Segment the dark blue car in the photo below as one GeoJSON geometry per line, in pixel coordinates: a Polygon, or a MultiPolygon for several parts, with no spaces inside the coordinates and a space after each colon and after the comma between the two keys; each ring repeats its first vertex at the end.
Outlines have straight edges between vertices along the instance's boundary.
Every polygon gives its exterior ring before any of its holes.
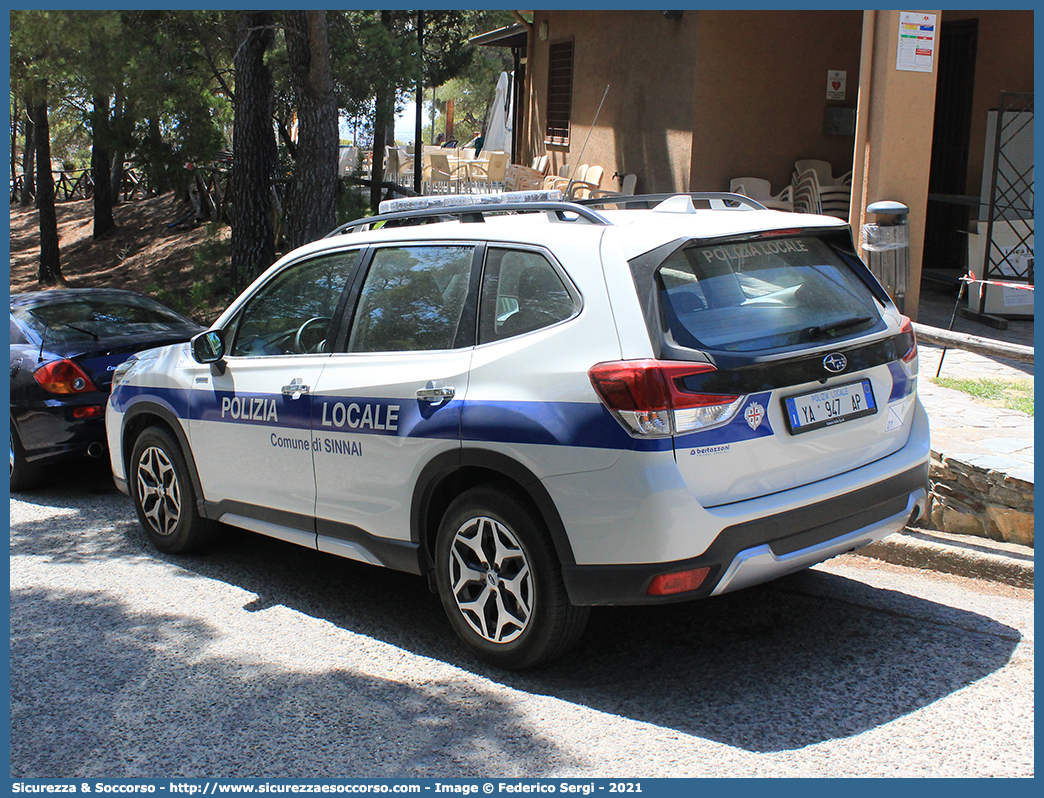
{"type": "Polygon", "coordinates": [[[67,289],[15,294],[10,297],[10,396],[10,491],[26,490],[39,482],[44,464],[59,460],[83,457],[100,458],[107,454],[104,424],[105,408],[115,367],[140,350],[185,341],[204,328],[152,299],[130,291],[111,289],[67,289]]]}

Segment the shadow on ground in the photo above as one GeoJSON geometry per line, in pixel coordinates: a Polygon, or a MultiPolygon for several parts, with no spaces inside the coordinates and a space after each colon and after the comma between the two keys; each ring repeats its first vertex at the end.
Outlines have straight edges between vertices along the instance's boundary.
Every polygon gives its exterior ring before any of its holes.
{"type": "MultiPolygon", "coordinates": [[[[112,505],[93,500],[108,489],[87,479],[86,485],[49,489],[25,497],[35,503],[83,507],[69,523],[82,533],[56,532],[49,521],[21,523],[11,529],[12,554],[74,564],[112,557],[168,561],[192,577],[229,583],[257,596],[242,608],[243,613],[280,605],[426,658],[433,658],[529,694],[554,698],[754,752],[792,750],[861,733],[930,705],[1006,665],[1020,639],[1019,632],[987,617],[820,571],[809,571],[720,598],[658,607],[596,608],[582,643],[564,660],[540,672],[513,674],[484,666],[456,643],[436,598],[421,579],[340,559],[230,528],[207,556],[168,557],[153,550],[134,520],[129,499],[122,519],[112,519],[112,505]]],[[[12,595],[12,763],[19,750],[37,764],[64,755],[62,730],[85,729],[113,710],[112,699],[141,701],[128,709],[151,740],[180,734],[183,717],[202,713],[211,719],[203,737],[175,740],[178,749],[187,744],[197,760],[179,766],[162,758],[173,753],[142,754],[148,772],[199,774],[211,772],[210,749],[222,739],[235,740],[229,763],[244,762],[239,775],[255,775],[246,763],[294,756],[322,770],[323,755],[352,765],[351,775],[449,775],[428,762],[459,750],[460,773],[501,772],[493,763],[532,777],[547,771],[540,764],[558,757],[539,729],[530,729],[491,693],[470,701],[457,683],[409,686],[336,671],[309,677],[273,670],[256,677],[201,655],[209,630],[197,624],[170,644],[163,639],[187,620],[172,609],[169,617],[142,617],[116,596],[50,594],[42,587],[12,595]],[[173,685],[160,695],[119,687],[158,667],[169,674],[173,685]],[[77,691],[75,706],[67,698],[51,703],[45,691],[58,662],[77,691]],[[467,770],[471,757],[487,760],[478,770],[467,770]],[[368,746],[374,759],[359,760],[368,746]],[[396,767],[379,764],[386,756],[396,767]]],[[[109,744],[100,737],[88,745],[94,758],[109,744]]]]}

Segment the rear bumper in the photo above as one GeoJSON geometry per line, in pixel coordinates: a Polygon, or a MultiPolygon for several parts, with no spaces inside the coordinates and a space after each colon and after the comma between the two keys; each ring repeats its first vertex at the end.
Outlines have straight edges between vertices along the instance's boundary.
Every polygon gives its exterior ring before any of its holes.
{"type": "Polygon", "coordinates": [[[576,605],[656,604],[677,602],[725,593],[776,578],[871,543],[901,529],[911,518],[926,511],[928,488],[928,465],[926,461],[898,475],[847,494],[780,513],[725,527],[703,555],[681,561],[627,565],[564,565],[563,576],[570,599],[576,605]],[[710,572],[697,590],[666,596],[649,596],[646,592],[654,576],[707,567],[710,572]]]}
{"type": "Polygon", "coordinates": [[[99,404],[95,402],[67,403],[44,403],[32,409],[13,416],[27,461],[39,465],[52,462],[88,456],[101,457],[106,453],[106,438],[104,418],[100,416],[86,419],[73,418],[73,410],[83,404],[99,404]]]}

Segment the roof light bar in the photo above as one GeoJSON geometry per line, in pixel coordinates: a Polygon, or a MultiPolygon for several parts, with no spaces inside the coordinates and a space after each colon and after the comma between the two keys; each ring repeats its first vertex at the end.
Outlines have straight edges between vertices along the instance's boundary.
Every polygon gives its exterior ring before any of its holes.
{"type": "Polygon", "coordinates": [[[379,206],[379,213],[382,214],[416,210],[477,206],[540,202],[558,202],[563,198],[560,190],[520,191],[493,194],[472,194],[411,197],[382,201],[379,206]]]}

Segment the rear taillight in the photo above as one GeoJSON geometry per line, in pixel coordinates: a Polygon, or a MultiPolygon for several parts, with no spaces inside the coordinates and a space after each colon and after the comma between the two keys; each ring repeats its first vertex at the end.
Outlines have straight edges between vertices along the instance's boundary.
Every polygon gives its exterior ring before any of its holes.
{"type": "Polygon", "coordinates": [[[716,370],[711,364],[643,359],[599,363],[590,369],[589,376],[593,386],[604,404],[632,435],[647,437],[668,437],[674,434],[699,431],[723,425],[733,419],[745,400],[745,396],[699,393],[688,390],[684,384],[684,378],[716,370]]]}
{"type": "Polygon", "coordinates": [[[54,394],[75,394],[98,390],[89,376],[74,362],[70,360],[61,360],[48,363],[36,370],[33,375],[36,381],[47,391],[54,394]]]}
{"type": "Polygon", "coordinates": [[[915,376],[918,371],[918,353],[916,336],[914,332],[911,319],[903,315],[901,319],[900,333],[909,338],[909,347],[905,353],[900,358],[904,366],[904,368],[910,376],[915,376]]]}

